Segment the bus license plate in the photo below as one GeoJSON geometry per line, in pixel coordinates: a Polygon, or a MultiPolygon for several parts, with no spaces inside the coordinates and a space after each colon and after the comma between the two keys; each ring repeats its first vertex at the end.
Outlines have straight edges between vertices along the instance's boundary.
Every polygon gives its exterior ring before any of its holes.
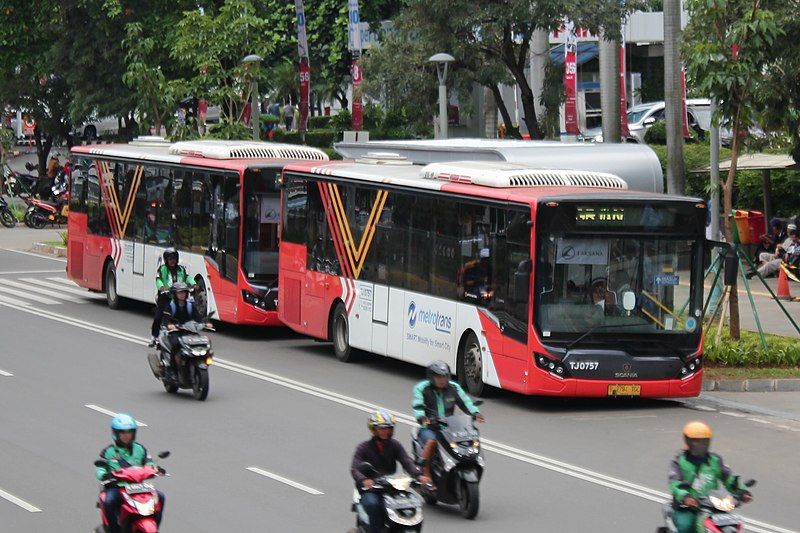
{"type": "Polygon", "coordinates": [[[607,395],[610,396],[640,396],[641,392],[641,385],[635,384],[608,384],[607,395]]]}

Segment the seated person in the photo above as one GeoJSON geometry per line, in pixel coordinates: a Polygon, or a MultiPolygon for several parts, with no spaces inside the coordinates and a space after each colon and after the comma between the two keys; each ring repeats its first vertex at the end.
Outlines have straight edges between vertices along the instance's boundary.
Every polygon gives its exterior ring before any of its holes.
{"type": "Polygon", "coordinates": [[[607,313],[616,307],[616,296],[614,292],[607,289],[607,283],[605,278],[597,278],[591,283],[590,290],[590,295],[591,303],[603,309],[607,313]]]}

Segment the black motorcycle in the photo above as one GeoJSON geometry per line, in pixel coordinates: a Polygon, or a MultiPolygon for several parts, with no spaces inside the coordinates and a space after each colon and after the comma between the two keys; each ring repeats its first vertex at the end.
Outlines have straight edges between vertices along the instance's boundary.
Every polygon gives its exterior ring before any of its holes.
{"type": "Polygon", "coordinates": [[[10,210],[6,201],[4,197],[0,196],[0,222],[6,227],[11,228],[15,227],[17,221],[16,218],[10,210]]]}
{"type": "MultiPolygon", "coordinates": [[[[358,468],[360,472],[374,480],[374,484],[370,491],[381,493],[385,509],[384,530],[391,533],[403,533],[418,532],[422,530],[423,515],[421,498],[410,488],[420,486],[419,482],[404,474],[398,474],[387,476],[377,476],[377,470],[369,463],[361,463],[358,468]]],[[[370,530],[369,518],[360,502],[361,495],[356,488],[354,492],[354,499],[351,510],[356,513],[356,533],[365,533],[370,530]]]]}
{"type": "Polygon", "coordinates": [[[180,389],[191,389],[196,400],[203,401],[207,398],[209,390],[209,382],[208,369],[213,361],[213,351],[210,339],[206,336],[199,334],[205,329],[209,329],[204,322],[189,321],[179,326],[177,330],[162,329],[154,352],[148,353],[148,362],[155,377],[160,380],[168,393],[174,394],[180,389]],[[172,366],[168,364],[172,353],[172,366]]]}
{"type": "MultiPolygon", "coordinates": [[[[429,416],[428,427],[436,433],[437,449],[431,461],[431,471],[434,488],[422,485],[420,493],[426,503],[433,505],[440,503],[458,505],[462,516],[472,520],[479,512],[479,483],[483,473],[484,465],[481,448],[479,432],[472,417],[460,413],[443,418],[429,416]]],[[[424,464],[423,449],[414,433],[412,443],[415,461],[420,465],[424,464]]],[[[483,403],[476,400],[475,405],[483,403]]]]}

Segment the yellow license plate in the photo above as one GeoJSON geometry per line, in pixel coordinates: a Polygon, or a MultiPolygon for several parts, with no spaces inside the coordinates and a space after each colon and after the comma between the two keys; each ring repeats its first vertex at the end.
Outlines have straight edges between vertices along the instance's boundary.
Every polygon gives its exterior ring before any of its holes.
{"type": "Polygon", "coordinates": [[[635,384],[608,384],[607,395],[610,396],[641,396],[641,385],[635,384]]]}

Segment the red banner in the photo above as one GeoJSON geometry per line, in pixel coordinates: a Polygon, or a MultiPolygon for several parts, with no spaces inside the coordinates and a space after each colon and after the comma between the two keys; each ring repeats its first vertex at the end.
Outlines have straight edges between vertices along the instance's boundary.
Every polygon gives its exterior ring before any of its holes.
{"type": "Polygon", "coordinates": [[[623,37],[620,48],[620,101],[620,133],[623,138],[630,137],[630,133],[628,125],[627,114],[626,78],[626,45],[623,37]]]}
{"type": "Polygon", "coordinates": [[[307,127],[309,111],[309,98],[310,76],[310,69],[307,58],[302,58],[299,66],[300,88],[299,119],[298,130],[302,132],[307,131],[307,127]]]}
{"type": "Polygon", "coordinates": [[[581,133],[578,125],[577,106],[577,41],[574,30],[574,23],[568,21],[565,25],[565,60],[564,81],[566,97],[565,104],[565,129],[567,134],[572,135],[577,135],[581,133]]]}
{"type": "Polygon", "coordinates": [[[681,89],[682,123],[683,135],[686,139],[691,136],[689,130],[687,108],[686,103],[686,87],[685,68],[683,65],[681,68],[681,89]]]}
{"type": "Polygon", "coordinates": [[[363,115],[361,91],[362,71],[357,59],[354,59],[352,63],[351,71],[353,91],[352,98],[352,127],[354,131],[361,131],[363,124],[363,115]]]}

